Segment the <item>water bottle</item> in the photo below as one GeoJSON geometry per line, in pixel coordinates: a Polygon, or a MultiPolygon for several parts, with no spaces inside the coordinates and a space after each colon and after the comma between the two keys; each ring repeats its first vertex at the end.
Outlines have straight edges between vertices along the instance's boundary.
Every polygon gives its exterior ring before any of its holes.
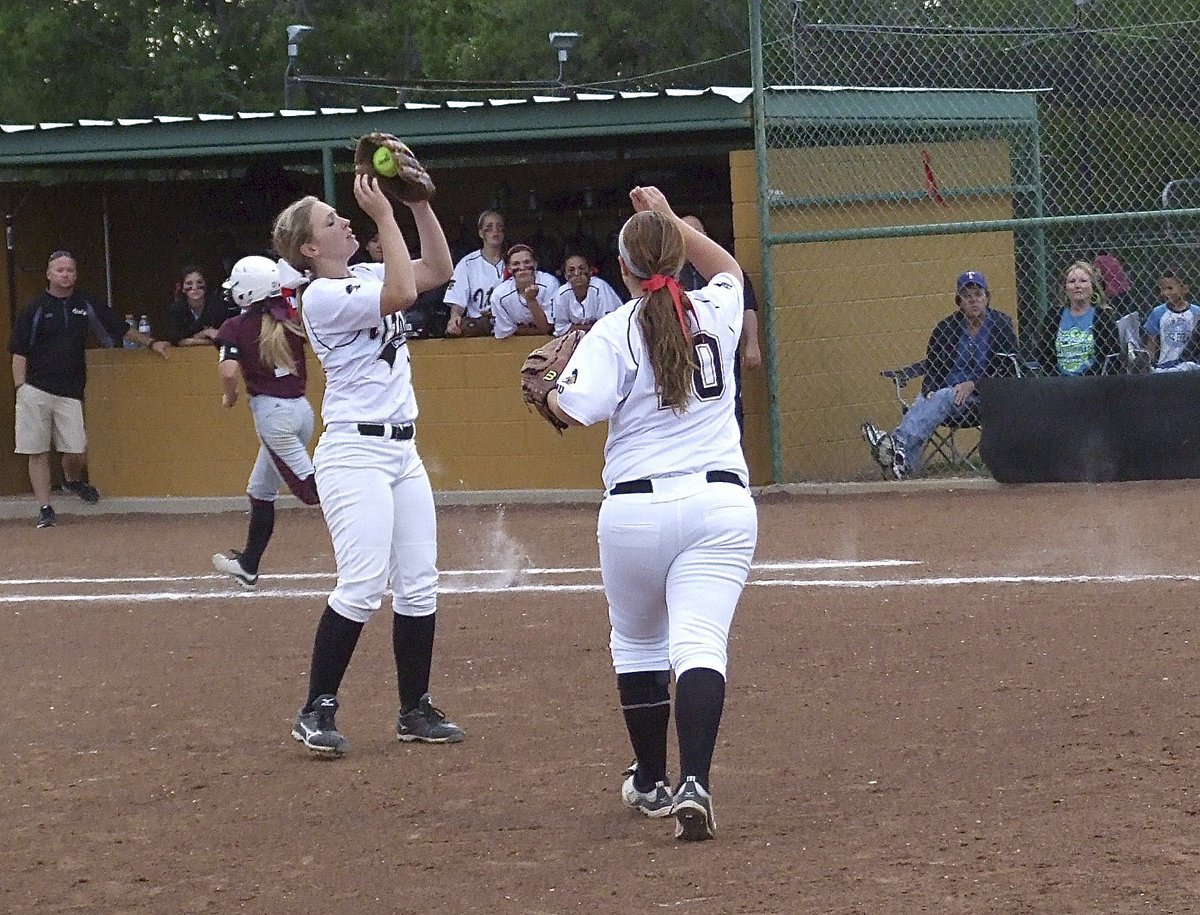
{"type": "MultiPolygon", "coordinates": [[[[125,338],[123,342],[123,347],[126,349],[138,349],[138,344],[131,339],[125,338]]],[[[133,314],[127,314],[125,317],[125,321],[131,329],[136,326],[134,316],[133,314]]]]}
{"type": "Polygon", "coordinates": [[[138,325],[139,332],[149,335],[151,332],[151,326],[147,315],[143,314],[140,318],[138,325]]]}

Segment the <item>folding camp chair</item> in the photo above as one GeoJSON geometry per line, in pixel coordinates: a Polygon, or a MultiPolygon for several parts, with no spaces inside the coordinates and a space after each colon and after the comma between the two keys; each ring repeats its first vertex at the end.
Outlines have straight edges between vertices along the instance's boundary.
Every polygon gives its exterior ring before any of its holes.
{"type": "MultiPolygon", "coordinates": [[[[978,411],[973,408],[948,419],[934,430],[927,443],[920,463],[924,472],[935,470],[979,470],[978,450],[979,439],[960,435],[965,431],[978,430],[980,426],[978,411]]],[[[881,376],[892,381],[902,416],[906,414],[920,393],[920,384],[913,393],[908,390],[909,381],[923,379],[926,370],[925,361],[921,360],[905,366],[881,371],[881,376]]],[[[1011,374],[1017,377],[1023,376],[1026,365],[1017,354],[1004,353],[995,355],[1011,362],[1011,374]]],[[[889,475],[885,468],[884,475],[889,475]]]]}
{"type": "Polygon", "coordinates": [[[1119,337],[1120,353],[1106,355],[1101,370],[1103,374],[1143,374],[1151,371],[1151,359],[1142,339],[1142,315],[1136,311],[1125,315],[1115,322],[1119,337]]]}

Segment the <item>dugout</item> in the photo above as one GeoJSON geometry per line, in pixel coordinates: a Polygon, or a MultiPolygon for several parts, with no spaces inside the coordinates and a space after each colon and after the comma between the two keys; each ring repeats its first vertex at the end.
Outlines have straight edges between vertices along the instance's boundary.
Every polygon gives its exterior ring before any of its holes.
{"type": "MultiPolygon", "coordinates": [[[[701,215],[714,238],[731,247],[759,289],[764,324],[779,337],[770,372],[746,375],[746,451],[755,484],[779,481],[777,451],[819,455],[801,474],[809,479],[844,476],[854,470],[829,439],[871,394],[867,391],[880,332],[923,337],[948,301],[937,275],[960,269],[963,238],[949,251],[926,245],[894,248],[881,238],[864,248],[831,245],[775,257],[775,276],[760,276],[762,207],[778,205],[779,187],[765,194],[750,89],[713,89],[403,105],[399,107],[206,115],[31,125],[0,125],[0,187],[8,231],[0,293],[0,335],[7,341],[13,311],[44,288],[45,255],[64,246],[80,259],[80,288],[106,295],[120,313],[147,314],[156,329],[162,325],[178,268],[196,262],[216,282],[238,256],[265,248],[273,213],[300,193],[315,193],[351,212],[352,137],[379,128],[409,139],[439,181],[438,210],[456,255],[477,246],[472,224],[480,208],[496,205],[506,212],[509,242],[525,241],[544,252],[585,237],[595,244],[612,276],[616,230],[628,214],[627,189],[636,183],[661,185],[681,209],[701,215]],[[893,311],[891,327],[836,324],[864,259],[879,277],[890,266],[906,271],[903,283],[879,278],[880,300],[893,311]],[[806,378],[834,372],[856,391],[815,389],[806,378]]],[[[107,495],[235,495],[242,491],[256,445],[247,409],[221,410],[211,352],[177,349],[166,364],[139,351],[89,351],[88,421],[91,480],[107,495]]],[[[421,449],[436,489],[598,488],[604,429],[576,430],[560,439],[520,403],[515,378],[530,340],[412,341],[415,381],[421,408],[421,449]]],[[[0,493],[28,492],[25,459],[12,455],[12,380],[4,371],[0,386],[0,493]]],[[[850,194],[860,174],[845,164],[862,153],[826,148],[787,152],[808,171],[837,176],[850,194]]],[[[1012,284],[1011,256],[1003,239],[987,238],[993,285],[1012,284]]],[[[919,178],[885,155],[874,162],[894,188],[910,189],[919,178]]],[[[825,91],[813,90],[786,99],[820,118],[825,91]]],[[[1002,162],[1002,152],[966,145],[962,161],[1002,162]]],[[[1004,212],[1007,199],[1000,193],[983,202],[983,213],[1004,212]]],[[[783,197],[803,210],[804,189],[783,188],[783,197]]],[[[310,397],[319,405],[322,378],[314,363],[310,397]]],[[[895,100],[879,98],[866,113],[876,117],[895,100]]]]}

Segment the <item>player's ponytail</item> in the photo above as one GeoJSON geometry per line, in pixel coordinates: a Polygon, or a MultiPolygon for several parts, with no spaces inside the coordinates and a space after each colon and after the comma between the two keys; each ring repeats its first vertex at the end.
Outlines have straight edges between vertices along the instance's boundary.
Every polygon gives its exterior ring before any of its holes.
{"type": "Polygon", "coordinates": [[[258,303],[253,307],[262,309],[262,318],[258,342],[258,347],[260,359],[265,367],[272,371],[282,370],[293,375],[298,374],[294,354],[286,336],[290,333],[304,339],[304,331],[294,320],[277,318],[274,312],[288,308],[286,301],[277,297],[258,303]]]}
{"type": "Polygon", "coordinates": [[[626,222],[619,236],[620,255],[627,271],[641,281],[644,293],[637,320],[645,341],[661,404],[678,413],[685,412],[692,390],[692,382],[695,365],[687,313],[693,310],[686,293],[679,288],[677,278],[686,258],[683,236],[674,221],[660,213],[648,211],[635,214],[626,222]]]}

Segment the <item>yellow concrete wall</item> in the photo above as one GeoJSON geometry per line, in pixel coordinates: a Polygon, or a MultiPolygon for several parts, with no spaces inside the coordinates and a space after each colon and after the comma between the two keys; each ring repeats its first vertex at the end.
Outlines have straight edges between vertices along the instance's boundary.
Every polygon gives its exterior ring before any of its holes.
{"type": "MultiPolygon", "coordinates": [[[[17,308],[45,289],[46,254],[61,246],[77,253],[82,290],[105,294],[104,213],[110,226],[113,303],[120,313],[148,314],[155,334],[164,335],[166,310],[180,266],[195,261],[214,283],[220,278],[222,261],[265,247],[274,210],[301,192],[323,193],[320,174],[289,172],[294,187],[275,189],[286,198],[274,203],[239,179],[156,180],[38,186],[21,195],[16,221],[17,308]]],[[[91,377],[87,392],[92,478],[106,493],[139,495],[241,492],[256,445],[244,404],[231,414],[221,410],[211,352],[176,351],[168,364],[154,364],[144,353],[90,350],[91,377]]],[[[528,341],[414,341],[412,345],[422,417],[420,445],[437,489],[546,486],[599,487],[603,430],[591,430],[559,439],[526,412],[515,395],[516,368],[532,343],[528,341]],[[531,476],[548,455],[562,455],[568,466],[551,481],[531,476]]],[[[611,234],[631,212],[627,195],[630,184],[664,180],[681,189],[674,201],[681,211],[700,214],[712,235],[724,243],[732,237],[732,218],[724,198],[726,161],[720,153],[701,158],[663,153],[635,167],[621,157],[546,165],[457,167],[440,185],[438,209],[451,243],[477,244],[474,217],[496,195],[508,198],[508,241],[535,241],[542,231],[566,239],[578,232],[593,236],[604,255],[611,234]],[[574,194],[587,185],[594,189],[595,207],[580,209],[574,194]],[[541,199],[536,210],[530,208],[531,191],[541,199]]],[[[746,377],[747,451],[754,483],[769,482],[764,376],[759,372],[746,377]]],[[[9,371],[0,372],[0,494],[29,492],[25,458],[13,454],[12,381],[9,371]]],[[[357,220],[348,174],[338,174],[339,206],[357,220]]],[[[12,309],[7,291],[0,283],[0,337],[6,344],[12,309]]]]}
{"type": "MultiPolygon", "coordinates": [[[[215,351],[205,348],[174,349],[166,362],[141,350],[90,350],[86,415],[89,438],[89,475],[95,486],[108,496],[216,496],[242,493],[258,447],[245,397],[230,411],[221,407],[215,351]]],[[[539,342],[534,337],[504,340],[413,340],[409,342],[419,407],[417,443],[436,491],[558,488],[599,490],[607,423],[559,435],[521,402],[518,370],[526,354],[539,342]]],[[[311,354],[309,394],[319,421],[324,374],[311,354]]],[[[761,464],[755,469],[760,483],[769,467],[761,464]]],[[[758,443],[756,453],[769,454],[766,444],[758,443]]]]}
{"type": "MultiPolygon", "coordinates": [[[[994,306],[1015,318],[1015,259],[1011,232],[913,238],[877,239],[779,246],[774,249],[774,309],[783,473],[783,481],[877,477],[879,472],[860,437],[859,425],[868,418],[889,429],[898,421],[898,405],[892,385],[878,371],[921,359],[933,324],[954,309],[954,280],[961,271],[974,268],[987,274],[994,306]]],[[[789,196],[884,194],[924,187],[918,146],[777,151],[771,167],[771,183],[789,196]]],[[[931,201],[801,208],[785,212],[771,224],[777,232],[1011,218],[1011,199],[1006,195],[952,198],[944,208],[931,201]]],[[[998,143],[946,143],[930,147],[943,187],[995,187],[1009,184],[1007,147],[998,143]]],[[[738,255],[745,262],[760,260],[755,155],[748,151],[731,155],[732,198],[738,255]]]]}

